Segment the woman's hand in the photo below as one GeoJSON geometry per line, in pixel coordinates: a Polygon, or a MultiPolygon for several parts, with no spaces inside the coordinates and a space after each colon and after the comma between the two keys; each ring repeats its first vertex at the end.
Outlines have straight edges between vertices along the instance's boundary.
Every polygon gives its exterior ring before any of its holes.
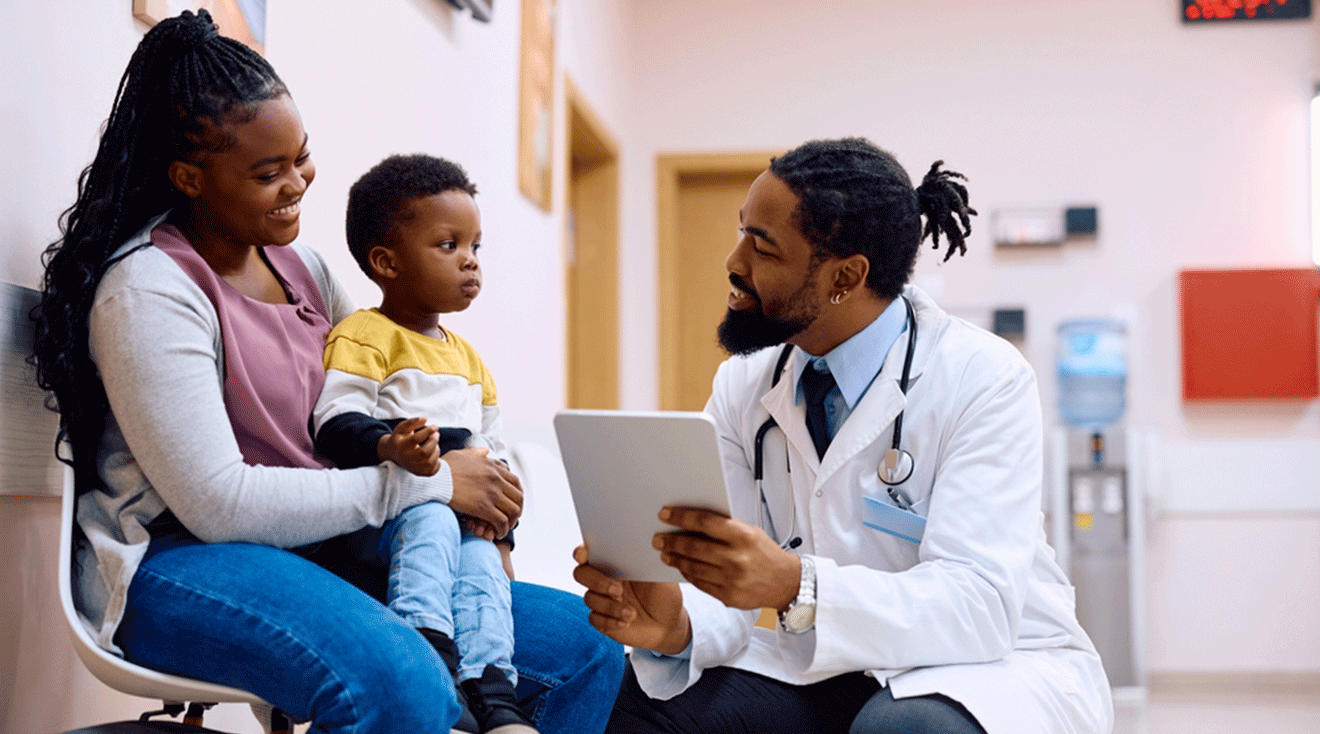
{"type": "Polygon", "coordinates": [[[414,417],[401,421],[391,433],[382,436],[377,445],[377,455],[383,461],[390,461],[415,474],[423,476],[431,476],[439,470],[440,454],[438,440],[438,428],[427,425],[424,417],[414,417]]]}
{"type": "Polygon", "coordinates": [[[677,654],[686,648],[691,638],[690,620],[683,604],[681,589],[677,583],[621,581],[610,578],[588,564],[587,546],[583,545],[574,549],[574,558],[579,564],[573,573],[574,579],[588,589],[583,598],[590,610],[589,622],[604,634],[623,644],[667,654],[677,654]]]}
{"type": "Polygon", "coordinates": [[[503,538],[521,515],[523,496],[520,480],[505,464],[488,456],[489,448],[475,447],[445,452],[443,460],[449,465],[453,481],[453,496],[448,505],[456,511],[485,521],[494,529],[496,538],[503,538]]]}

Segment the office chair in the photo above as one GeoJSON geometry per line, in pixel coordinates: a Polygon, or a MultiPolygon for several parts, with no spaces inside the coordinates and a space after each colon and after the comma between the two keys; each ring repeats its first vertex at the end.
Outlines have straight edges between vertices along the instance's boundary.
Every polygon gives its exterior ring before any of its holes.
{"type": "MultiPolygon", "coordinates": [[[[162,709],[143,713],[138,722],[147,722],[154,716],[164,714],[175,716],[185,712],[184,723],[200,728],[205,710],[216,703],[233,702],[269,706],[261,698],[242,690],[168,674],[142,667],[108,652],[97,645],[79,618],[73,603],[72,588],[72,555],[76,498],[72,468],[65,466],[61,508],[59,563],[59,592],[61,605],[75,651],[87,669],[104,684],[125,694],[163,701],[162,709]]],[[[275,734],[282,731],[287,734],[291,727],[284,715],[274,712],[272,726],[275,734]]],[[[174,731],[189,731],[174,725],[156,728],[174,731]]],[[[83,731],[93,732],[99,730],[94,728],[83,731]]],[[[130,727],[120,731],[133,731],[130,727]]]]}

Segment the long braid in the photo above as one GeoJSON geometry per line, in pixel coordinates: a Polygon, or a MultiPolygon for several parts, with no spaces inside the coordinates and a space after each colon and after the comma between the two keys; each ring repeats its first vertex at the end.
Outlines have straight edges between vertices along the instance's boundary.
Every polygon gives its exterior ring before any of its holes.
{"type": "Polygon", "coordinates": [[[770,170],[799,197],[794,223],[819,251],[841,257],[862,254],[872,263],[867,276],[867,287],[883,298],[896,298],[911,276],[920,244],[926,236],[944,234],[951,245],[946,261],[955,249],[965,253],[965,238],[970,232],[970,216],[977,212],[967,206],[967,189],[954,179],[966,179],[956,172],[938,170],[942,162],[936,163],[915,191],[908,175],[893,156],[862,137],[845,139],[811,141],[771,161],[770,170]],[[928,218],[923,229],[922,216],[928,218]]]}
{"type": "Polygon", "coordinates": [[[43,297],[33,315],[36,325],[35,363],[38,384],[52,394],[46,404],[61,414],[57,441],[68,439],[74,456],[60,458],[73,466],[79,492],[94,487],[97,480],[96,453],[110,406],[89,350],[89,318],[96,289],[108,269],[128,252],[114,255],[120,244],[156,216],[187,201],[168,181],[168,167],[174,160],[192,160],[202,151],[219,151],[234,143],[231,135],[225,133],[226,123],[253,118],[256,103],[288,93],[283,83],[265,60],[237,41],[219,36],[207,10],[166,19],[152,28],[139,43],[120,80],[92,162],[79,175],[76,201],[60,215],[61,237],[44,251],[43,297]]]}

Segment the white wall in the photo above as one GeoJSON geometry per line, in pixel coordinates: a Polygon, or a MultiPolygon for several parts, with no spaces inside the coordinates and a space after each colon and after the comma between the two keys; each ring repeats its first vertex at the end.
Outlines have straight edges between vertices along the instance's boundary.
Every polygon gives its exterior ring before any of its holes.
{"type": "MultiPolygon", "coordinates": [[[[507,422],[518,435],[545,437],[552,414],[564,401],[562,226],[562,171],[557,172],[556,212],[547,215],[518,193],[516,180],[519,1],[496,2],[492,24],[478,23],[439,0],[393,0],[365,3],[342,0],[282,0],[268,4],[267,55],[293,92],[308,131],[319,174],[306,199],[301,240],[321,250],[361,306],[375,304],[379,295],[347,255],[342,232],[347,188],[356,177],[388,153],[426,152],[459,160],[477,183],[483,216],[486,289],[473,308],[446,321],[476,345],[497,378],[507,422]]],[[[0,115],[9,138],[0,161],[0,236],[4,237],[0,278],[35,288],[40,280],[39,253],[58,235],[56,216],[74,200],[77,173],[90,161],[118,80],[144,29],[132,19],[128,3],[4,3],[0,4],[0,115]]],[[[0,573],[0,594],[9,601],[0,610],[0,730],[8,734],[46,734],[92,723],[136,717],[150,703],[116,694],[91,678],[73,656],[56,600],[57,500],[0,496],[0,556],[11,560],[0,573]]],[[[599,116],[623,144],[627,141],[621,55],[628,34],[627,5],[570,2],[561,14],[559,57],[599,116]]],[[[553,541],[558,554],[565,542],[531,521],[520,533],[520,578],[564,587],[569,558],[556,563],[526,549],[553,541]]],[[[245,707],[226,704],[208,717],[208,724],[229,731],[257,731],[245,707]]],[[[527,518],[539,510],[551,518],[563,499],[528,497],[527,518]]],[[[563,124],[557,126],[554,156],[563,152],[563,124]]]]}
{"type": "MultiPolygon", "coordinates": [[[[862,134],[894,152],[916,178],[937,158],[968,175],[973,206],[980,211],[965,256],[944,264],[927,250],[915,278],[953,312],[984,320],[996,306],[1024,306],[1029,324],[1024,348],[1040,376],[1047,420],[1054,421],[1053,328],[1066,318],[1115,315],[1130,320],[1129,422],[1156,431],[1163,445],[1149,557],[1150,666],[1153,671],[1320,671],[1320,637],[1311,625],[1279,624],[1279,619],[1320,619],[1320,401],[1183,403],[1181,399],[1176,274],[1181,268],[1310,265],[1308,107],[1317,70],[1314,21],[1183,27],[1175,3],[1140,0],[946,0],[937,3],[843,0],[710,0],[700,3],[634,1],[634,85],[638,107],[635,133],[647,163],[631,170],[627,241],[654,249],[654,153],[787,148],[811,138],[862,134]],[[992,211],[1002,206],[1097,205],[1101,232],[1094,242],[1035,252],[996,252],[988,236],[992,211]]],[[[633,274],[624,295],[637,320],[654,323],[654,257],[633,274]]],[[[633,394],[640,403],[652,394],[654,358],[648,353],[633,394]]]]}

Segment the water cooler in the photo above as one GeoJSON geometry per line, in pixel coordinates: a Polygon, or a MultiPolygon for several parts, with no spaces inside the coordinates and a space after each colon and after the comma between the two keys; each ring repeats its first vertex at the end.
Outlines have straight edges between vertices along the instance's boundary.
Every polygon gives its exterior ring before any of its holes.
{"type": "Polygon", "coordinates": [[[1145,683],[1142,654],[1144,519],[1142,512],[1140,435],[1122,427],[1126,401],[1127,356],[1125,326],[1117,321],[1081,320],[1062,323],[1057,332],[1058,411],[1062,425],[1053,431],[1050,446],[1050,534],[1061,564],[1076,587],[1078,619],[1099,650],[1112,687],[1142,689],[1145,683]]]}

